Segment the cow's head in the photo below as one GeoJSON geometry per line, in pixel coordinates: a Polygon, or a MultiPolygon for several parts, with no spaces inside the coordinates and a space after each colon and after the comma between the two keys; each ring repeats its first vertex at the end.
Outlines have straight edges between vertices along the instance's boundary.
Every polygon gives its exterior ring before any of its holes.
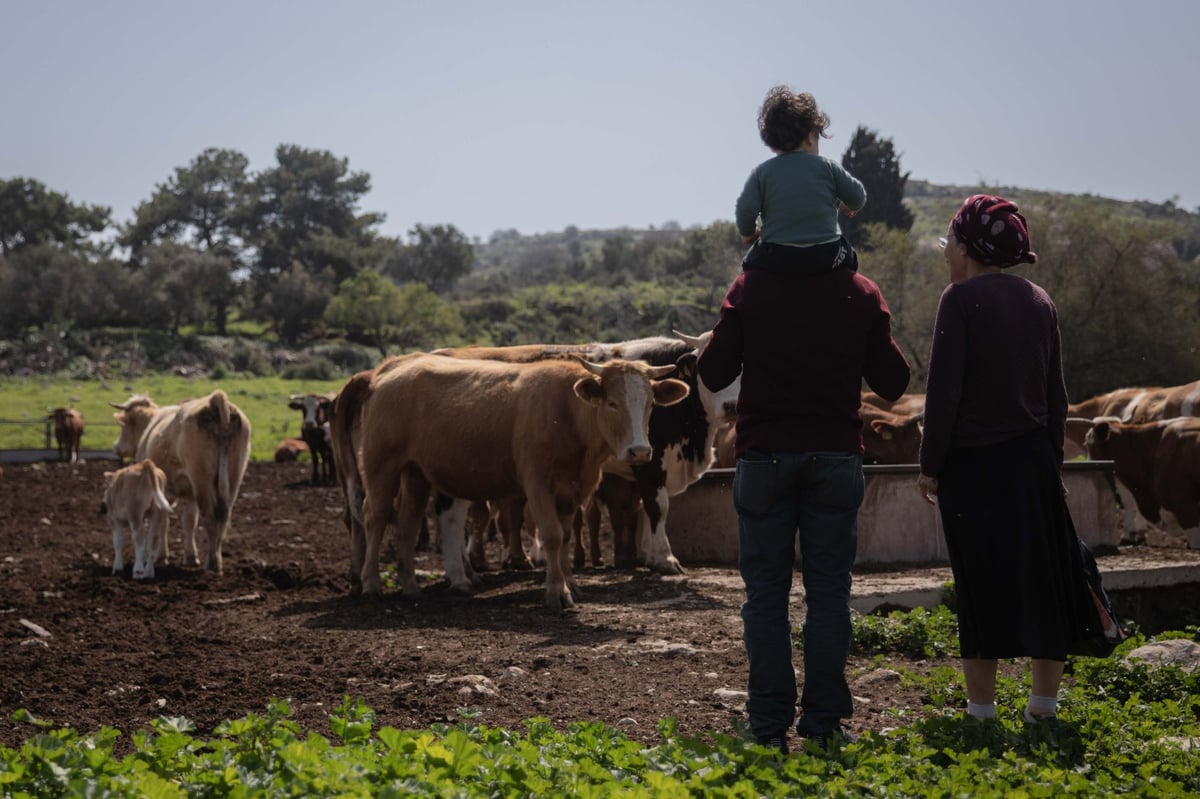
{"type": "Polygon", "coordinates": [[[112,447],[114,452],[120,459],[130,459],[134,457],[142,435],[149,424],[150,418],[158,407],[149,397],[142,395],[134,395],[121,404],[108,403],[119,411],[112,415],[121,427],[120,435],[112,447]]]}
{"type": "Polygon", "coordinates": [[[330,420],[333,402],[333,398],[327,395],[306,394],[289,396],[289,408],[302,411],[302,430],[313,430],[323,425],[330,420]]]}
{"type": "Polygon", "coordinates": [[[698,396],[711,422],[717,425],[736,421],[736,407],[740,389],[740,375],[728,386],[716,392],[710,391],[698,377],[696,365],[700,354],[708,343],[712,336],[712,330],[707,331],[699,336],[692,336],[673,330],[674,334],[693,348],[692,352],[685,354],[678,359],[676,376],[685,381],[698,396]]]}
{"type": "Polygon", "coordinates": [[[871,463],[892,464],[915,464],[918,460],[923,430],[923,413],[904,415],[895,414],[864,404],[860,408],[860,415],[864,423],[862,433],[865,459],[871,463]]]}
{"type": "Polygon", "coordinates": [[[649,439],[649,421],[653,405],[668,406],[678,403],[688,396],[690,389],[686,383],[675,379],[662,379],[676,370],[674,365],[653,367],[637,361],[615,360],[600,364],[579,360],[590,374],[577,380],[573,387],[576,395],[596,408],[598,425],[603,436],[617,458],[628,463],[645,463],[654,454],[649,439]]]}
{"type": "Polygon", "coordinates": [[[1114,425],[1122,424],[1117,416],[1100,416],[1090,420],[1069,419],[1067,429],[1071,430],[1073,420],[1077,430],[1085,420],[1088,424],[1083,440],[1083,444],[1088,454],[1088,458],[1094,460],[1107,460],[1107,445],[1111,441],[1114,431],[1114,425]]]}

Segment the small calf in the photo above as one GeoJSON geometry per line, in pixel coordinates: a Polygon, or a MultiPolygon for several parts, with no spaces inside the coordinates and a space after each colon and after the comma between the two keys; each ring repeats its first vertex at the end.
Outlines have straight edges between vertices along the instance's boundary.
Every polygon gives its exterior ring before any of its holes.
{"type": "Polygon", "coordinates": [[[284,437],[279,443],[274,454],[274,461],[277,463],[296,462],[301,454],[309,452],[309,447],[307,443],[301,439],[292,437],[284,437]]]}
{"type": "Polygon", "coordinates": [[[120,574],[124,567],[123,547],[125,534],[128,530],[134,549],[133,578],[138,580],[155,578],[154,568],[161,551],[164,563],[168,561],[168,538],[169,518],[175,508],[165,497],[166,475],[152,460],[147,459],[111,472],[105,472],[106,487],[100,511],[107,514],[113,534],[114,555],[112,573],[120,574]]]}
{"type": "Polygon", "coordinates": [[[64,462],[75,463],[80,461],[79,452],[82,435],[84,431],[84,420],[81,412],[70,408],[60,407],[51,410],[48,417],[54,424],[54,431],[58,448],[59,460],[64,462]]]}

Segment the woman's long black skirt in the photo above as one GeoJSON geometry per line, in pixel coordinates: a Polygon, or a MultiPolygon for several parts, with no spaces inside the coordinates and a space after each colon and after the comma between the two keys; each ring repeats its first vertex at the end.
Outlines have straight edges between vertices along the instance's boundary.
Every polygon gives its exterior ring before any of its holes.
{"type": "Polygon", "coordinates": [[[1094,612],[1083,573],[1078,541],[1062,491],[1059,466],[1047,430],[1043,429],[993,445],[951,450],[938,481],[937,499],[955,582],[961,656],[965,658],[1005,658],[1028,657],[1063,661],[1095,625],[1094,612]]]}

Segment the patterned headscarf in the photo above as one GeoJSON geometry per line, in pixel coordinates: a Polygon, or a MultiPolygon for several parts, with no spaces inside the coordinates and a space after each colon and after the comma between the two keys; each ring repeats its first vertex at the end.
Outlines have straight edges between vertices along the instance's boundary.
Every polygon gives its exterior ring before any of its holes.
{"type": "Polygon", "coordinates": [[[953,219],[951,226],[955,238],[965,246],[970,256],[985,265],[1007,268],[1023,262],[1032,264],[1037,262],[1037,254],[1031,250],[1026,221],[1014,203],[998,196],[976,194],[967,198],[953,219]]]}

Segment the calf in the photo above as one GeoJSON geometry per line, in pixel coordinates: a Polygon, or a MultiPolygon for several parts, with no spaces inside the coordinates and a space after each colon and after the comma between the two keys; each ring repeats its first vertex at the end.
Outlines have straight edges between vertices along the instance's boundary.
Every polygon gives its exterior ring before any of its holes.
{"type": "MultiPolygon", "coordinates": [[[[564,361],[517,363],[467,360],[420,354],[395,360],[377,369],[362,411],[360,468],[365,495],[363,504],[366,544],[361,579],[363,593],[379,594],[378,553],[385,526],[394,523],[398,529],[401,585],[406,596],[419,596],[412,564],[416,532],[431,491],[456,499],[440,509],[438,529],[461,531],[472,501],[524,496],[547,548],[545,603],[554,609],[573,605],[576,588],[565,553],[564,535],[579,508],[600,482],[602,465],[612,457],[628,463],[647,462],[653,451],[647,431],[653,406],[680,403],[690,392],[685,383],[664,378],[674,366],[654,368],[639,362],[616,360],[604,364],[564,361]]],[[[448,579],[456,590],[469,591],[463,536],[451,534],[441,541],[448,579]]]]}
{"type": "Polygon", "coordinates": [[[217,389],[206,397],[186,401],[175,405],[160,407],[146,396],[134,396],[121,405],[109,403],[120,410],[113,416],[121,426],[120,436],[114,446],[116,455],[141,460],[151,458],[167,475],[167,494],[181,503],[185,559],[190,566],[199,563],[195,538],[198,525],[203,525],[207,533],[206,568],[220,573],[222,569],[222,544],[229,527],[232,509],[249,459],[251,430],[249,420],[228,398],[224,391],[217,389]]]}
{"type": "Polygon", "coordinates": [[[285,463],[297,461],[300,455],[309,452],[309,447],[302,439],[289,437],[284,437],[278,444],[274,454],[274,461],[277,463],[285,463]]]}
{"type": "Polygon", "coordinates": [[[289,399],[289,408],[302,412],[301,437],[307,446],[312,458],[312,472],[311,483],[315,485],[321,483],[331,484],[335,481],[334,473],[335,469],[329,420],[334,401],[335,394],[310,394],[292,395],[289,399]]]}
{"type": "Polygon", "coordinates": [[[155,564],[161,553],[164,563],[169,560],[168,541],[169,517],[174,509],[165,496],[166,474],[149,459],[104,474],[106,485],[100,511],[106,513],[112,530],[114,553],[112,574],[120,574],[124,567],[123,544],[127,531],[133,544],[134,556],[132,575],[135,580],[155,578],[155,564]]]}
{"type": "Polygon", "coordinates": [[[71,463],[79,462],[79,451],[81,440],[84,430],[84,420],[82,414],[75,409],[60,407],[51,411],[48,418],[54,423],[54,432],[57,444],[59,460],[71,463]]]}
{"type": "Polygon", "coordinates": [[[1085,438],[1089,458],[1112,460],[1117,478],[1131,493],[1139,511],[1144,518],[1168,531],[1185,533],[1191,546],[1200,546],[1200,465],[1200,417],[1181,417],[1173,419],[1137,424],[1130,424],[1103,418],[1097,419],[1085,438]]]}

